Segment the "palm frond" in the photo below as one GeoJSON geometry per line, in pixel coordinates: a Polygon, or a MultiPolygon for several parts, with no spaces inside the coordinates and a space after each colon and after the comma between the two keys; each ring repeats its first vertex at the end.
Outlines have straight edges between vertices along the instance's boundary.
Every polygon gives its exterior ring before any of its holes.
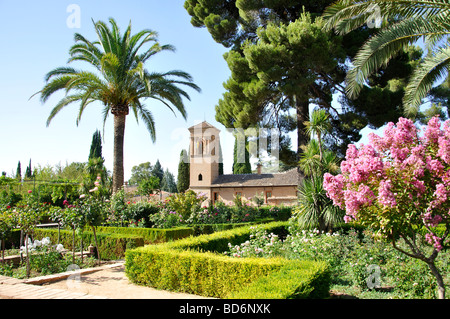
{"type": "Polygon", "coordinates": [[[425,98],[435,82],[447,76],[450,68],[450,47],[439,49],[434,55],[428,55],[419,66],[415,69],[405,90],[404,103],[406,115],[416,115],[419,107],[423,99],[425,98]]]}
{"type": "Polygon", "coordinates": [[[378,14],[385,19],[389,19],[402,20],[414,17],[421,16],[425,18],[433,17],[438,15],[447,16],[450,10],[450,1],[446,0],[411,0],[407,1],[389,0],[365,0],[359,1],[345,0],[341,0],[334,3],[325,9],[323,15],[325,19],[324,30],[336,29],[336,32],[340,34],[346,34],[364,25],[374,14],[378,14]]]}
{"type": "Polygon", "coordinates": [[[42,90],[36,93],[35,95],[39,93],[41,94],[40,99],[42,103],[44,103],[49,99],[51,95],[60,90],[62,90],[66,88],[67,84],[68,83],[72,80],[73,76],[68,75],[66,76],[61,76],[57,78],[52,80],[45,85],[42,90]]]}
{"type": "Polygon", "coordinates": [[[347,84],[346,90],[350,98],[357,97],[366,79],[374,72],[380,68],[387,65],[392,58],[422,37],[429,36],[445,35],[449,33],[447,26],[442,24],[440,19],[436,18],[425,19],[421,18],[415,19],[408,19],[393,25],[389,28],[384,29],[367,41],[359,51],[352,62],[354,67],[349,71],[346,78],[347,84]]]}
{"type": "Polygon", "coordinates": [[[80,94],[74,94],[76,95],[72,95],[66,96],[59,101],[55,106],[50,113],[49,118],[48,116],[46,124],[47,128],[49,126],[52,119],[66,106],[72,103],[79,101],[82,97],[80,94]]]}
{"type": "Polygon", "coordinates": [[[156,136],[155,123],[151,112],[144,107],[143,106],[138,108],[137,107],[138,112],[146,127],[150,134],[152,141],[155,142],[156,140],[156,136]]]}

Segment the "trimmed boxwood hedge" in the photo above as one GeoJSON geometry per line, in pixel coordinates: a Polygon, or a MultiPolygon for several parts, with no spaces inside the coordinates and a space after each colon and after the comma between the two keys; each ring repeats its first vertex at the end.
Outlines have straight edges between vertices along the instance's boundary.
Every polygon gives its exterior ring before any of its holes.
{"type": "MultiPolygon", "coordinates": [[[[155,288],[220,298],[260,298],[260,295],[256,296],[253,291],[263,290],[263,295],[272,298],[323,298],[328,296],[329,281],[329,274],[325,263],[309,261],[297,261],[280,258],[233,258],[220,254],[228,249],[228,243],[239,244],[248,239],[251,229],[247,226],[216,233],[187,238],[172,242],[155,245],[151,245],[130,250],[125,253],[125,272],[131,282],[155,288]],[[281,283],[270,283],[274,280],[281,280],[281,283]]],[[[260,226],[271,232],[282,235],[286,232],[287,222],[274,222],[260,226]]]]}
{"type": "Polygon", "coordinates": [[[145,244],[159,243],[164,242],[171,241],[187,237],[194,235],[194,229],[189,227],[180,227],[167,229],[149,228],[122,227],[115,227],[99,226],[96,231],[101,232],[115,234],[130,234],[139,236],[143,238],[145,244]]]}
{"type": "MultiPolygon", "coordinates": [[[[119,234],[96,232],[97,240],[100,252],[100,256],[102,260],[110,260],[123,259],[125,255],[125,250],[138,247],[144,245],[144,240],[141,236],[129,234],[119,234]]],[[[36,229],[33,236],[38,239],[49,237],[52,244],[56,244],[58,241],[58,230],[54,229],[36,229]]],[[[73,243],[73,232],[68,230],[60,230],[60,238],[59,242],[67,249],[71,251],[73,243]]],[[[95,242],[93,232],[89,231],[83,231],[82,235],[83,239],[83,245],[86,250],[90,244],[94,245],[95,242]]],[[[80,235],[76,233],[75,242],[76,246],[80,244],[80,235]]]]}
{"type": "Polygon", "coordinates": [[[272,272],[268,275],[257,279],[241,289],[233,291],[226,296],[228,299],[295,299],[318,298],[323,298],[328,296],[329,285],[330,281],[330,275],[326,263],[311,261],[301,261],[303,262],[292,263],[292,262],[276,271],[272,272]]]}

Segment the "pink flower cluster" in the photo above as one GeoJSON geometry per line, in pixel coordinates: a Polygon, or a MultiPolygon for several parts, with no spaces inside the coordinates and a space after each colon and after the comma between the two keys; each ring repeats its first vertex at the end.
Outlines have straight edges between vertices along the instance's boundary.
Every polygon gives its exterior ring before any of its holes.
{"type": "Polygon", "coordinates": [[[442,239],[434,234],[433,230],[439,223],[450,221],[450,119],[442,125],[438,117],[433,117],[421,133],[410,119],[400,118],[397,124],[390,123],[386,126],[383,137],[373,133],[369,135],[369,145],[362,145],[358,148],[354,145],[349,145],[346,154],[346,158],[341,164],[341,174],[334,176],[328,173],[324,175],[324,188],[334,204],[347,211],[345,221],[356,220],[377,220],[377,214],[383,213],[383,218],[393,221],[403,217],[405,222],[421,221],[420,227],[425,226],[429,231],[426,239],[438,250],[442,249],[442,239]]]}

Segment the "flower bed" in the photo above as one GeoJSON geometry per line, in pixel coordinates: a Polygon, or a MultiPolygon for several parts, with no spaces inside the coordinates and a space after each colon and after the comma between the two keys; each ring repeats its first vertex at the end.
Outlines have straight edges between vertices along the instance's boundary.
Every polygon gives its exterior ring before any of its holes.
{"type": "Polygon", "coordinates": [[[97,263],[94,258],[87,254],[82,259],[78,256],[74,256],[64,248],[62,244],[52,245],[49,237],[46,237],[41,240],[34,240],[34,242],[30,240],[18,250],[12,250],[21,254],[15,256],[10,254],[5,258],[4,262],[0,263],[0,275],[9,276],[22,279],[27,277],[27,267],[25,260],[29,259],[29,265],[30,269],[29,273],[30,277],[35,277],[64,272],[68,269],[83,268],[88,268],[93,266],[97,263]],[[24,254],[28,250],[28,255],[24,254]]]}

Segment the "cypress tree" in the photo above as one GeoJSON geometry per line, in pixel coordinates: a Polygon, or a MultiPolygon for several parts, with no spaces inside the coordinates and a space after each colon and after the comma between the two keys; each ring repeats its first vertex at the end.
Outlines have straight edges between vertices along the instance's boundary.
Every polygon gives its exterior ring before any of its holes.
{"type": "Polygon", "coordinates": [[[95,130],[97,131],[93,134],[93,136],[90,149],[89,158],[89,159],[96,158],[102,158],[102,149],[101,134],[99,130],[95,130]]]}
{"type": "Polygon", "coordinates": [[[161,185],[161,189],[168,192],[172,193],[176,193],[177,191],[177,186],[173,175],[167,168],[164,172],[164,174],[161,185]]]}
{"type": "Polygon", "coordinates": [[[237,135],[235,139],[234,150],[234,160],[232,170],[233,170],[233,174],[251,174],[250,156],[248,151],[247,148],[247,139],[245,136],[244,141],[244,145],[239,145],[238,147],[238,140],[237,135]],[[244,162],[242,162],[242,159],[244,159],[244,162]],[[241,153],[244,152],[244,154],[241,153]]]}
{"type": "Polygon", "coordinates": [[[16,179],[20,181],[22,180],[21,169],[21,164],[19,160],[16,172],[16,179]]]}
{"type": "Polygon", "coordinates": [[[28,166],[27,166],[25,174],[25,178],[32,178],[32,173],[31,162],[31,158],[28,166]]]}
{"type": "Polygon", "coordinates": [[[222,151],[221,144],[219,144],[219,165],[218,163],[219,169],[219,175],[223,175],[224,174],[223,167],[223,156],[222,151]]]}
{"type": "Polygon", "coordinates": [[[182,193],[186,191],[189,188],[190,184],[190,165],[188,161],[188,155],[186,150],[182,150],[180,154],[180,159],[178,167],[177,186],[178,192],[182,193]]]}
{"type": "Polygon", "coordinates": [[[163,179],[164,174],[164,170],[163,170],[159,160],[159,158],[153,167],[152,172],[151,172],[153,177],[154,176],[158,178],[161,186],[161,184],[163,179]]]}

